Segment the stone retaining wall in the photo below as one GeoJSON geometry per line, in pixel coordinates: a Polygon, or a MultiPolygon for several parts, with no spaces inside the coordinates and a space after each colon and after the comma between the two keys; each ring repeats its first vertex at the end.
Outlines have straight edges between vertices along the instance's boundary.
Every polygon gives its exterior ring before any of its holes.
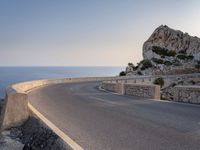
{"type": "Polygon", "coordinates": [[[137,84],[133,83],[117,82],[107,82],[107,81],[102,83],[102,88],[108,91],[115,92],[121,94],[136,96],[148,98],[155,99],[160,99],[160,86],[156,85],[146,84],[137,84]]]}
{"type": "Polygon", "coordinates": [[[124,84],[124,94],[129,95],[137,96],[142,97],[154,99],[160,99],[160,86],[156,85],[152,85],[136,84],[124,84]]]}
{"type": "Polygon", "coordinates": [[[108,90],[106,91],[115,92],[117,91],[116,88],[116,83],[109,83],[103,82],[102,84],[102,88],[108,90]]]}
{"type": "Polygon", "coordinates": [[[122,94],[124,94],[124,85],[122,81],[118,82],[111,82],[113,83],[105,81],[102,83],[102,88],[107,90],[108,91],[117,93],[122,94]]]}
{"type": "MultiPolygon", "coordinates": [[[[192,80],[199,79],[200,77],[200,73],[196,73],[194,74],[187,74],[173,75],[169,75],[161,76],[163,75],[149,76],[141,76],[129,77],[121,79],[118,79],[118,81],[122,80],[126,83],[143,84],[153,84],[153,83],[155,79],[160,77],[163,78],[164,82],[164,86],[162,88],[166,87],[180,80],[192,80]]],[[[113,80],[115,80],[114,78],[113,80]]]]}
{"type": "Polygon", "coordinates": [[[200,104],[200,86],[176,86],[174,89],[174,101],[183,102],[189,103],[200,104]]]}

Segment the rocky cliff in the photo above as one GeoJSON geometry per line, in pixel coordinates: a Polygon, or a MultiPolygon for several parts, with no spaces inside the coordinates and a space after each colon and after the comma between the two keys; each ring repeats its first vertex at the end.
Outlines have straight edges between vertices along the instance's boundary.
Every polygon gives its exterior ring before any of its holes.
{"type": "Polygon", "coordinates": [[[173,74],[182,74],[195,72],[199,72],[200,70],[200,38],[191,36],[188,34],[181,31],[172,29],[165,25],[162,25],[155,29],[155,30],[146,42],[144,42],[143,47],[143,55],[144,59],[135,66],[130,63],[126,69],[126,73],[127,75],[138,74],[173,74]]]}
{"type": "Polygon", "coordinates": [[[200,60],[200,39],[197,37],[190,36],[190,35],[181,31],[172,29],[165,25],[161,25],[155,30],[149,38],[143,45],[143,55],[144,59],[160,58],[162,56],[155,52],[155,47],[166,50],[171,51],[173,51],[177,53],[186,54],[194,57],[195,60],[200,60]]]}

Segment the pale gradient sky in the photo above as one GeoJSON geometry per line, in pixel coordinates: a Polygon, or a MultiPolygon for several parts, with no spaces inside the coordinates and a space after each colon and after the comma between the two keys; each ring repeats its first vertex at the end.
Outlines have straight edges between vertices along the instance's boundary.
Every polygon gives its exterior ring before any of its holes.
{"type": "Polygon", "coordinates": [[[147,38],[151,35],[155,28],[162,24],[165,24],[172,28],[181,30],[195,36],[200,36],[200,0],[97,0],[11,0],[0,0],[0,66],[123,66],[130,62],[136,63],[142,59],[142,45],[147,38]]]}

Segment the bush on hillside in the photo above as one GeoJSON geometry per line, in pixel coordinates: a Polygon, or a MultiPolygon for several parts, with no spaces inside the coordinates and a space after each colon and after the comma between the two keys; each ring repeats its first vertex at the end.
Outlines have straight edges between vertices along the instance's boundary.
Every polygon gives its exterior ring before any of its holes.
{"type": "Polygon", "coordinates": [[[192,60],[194,57],[193,55],[188,55],[188,57],[187,55],[188,59],[192,60]]]}
{"type": "Polygon", "coordinates": [[[164,64],[167,66],[171,66],[173,64],[169,61],[165,61],[164,64]]]}
{"type": "Polygon", "coordinates": [[[173,58],[176,54],[176,52],[172,50],[168,50],[168,49],[157,46],[153,46],[152,49],[153,52],[161,56],[162,58],[166,56],[170,56],[168,57],[173,56],[173,58]]]}
{"type": "Polygon", "coordinates": [[[165,62],[161,59],[155,58],[151,58],[153,59],[151,60],[157,64],[163,64],[165,62]]]}
{"type": "Polygon", "coordinates": [[[169,56],[173,56],[173,58],[176,54],[176,52],[172,50],[169,50],[167,55],[169,56]]]}
{"type": "Polygon", "coordinates": [[[141,70],[144,70],[152,67],[153,66],[150,60],[145,59],[141,61],[140,64],[142,64],[141,70]]]}
{"type": "Polygon", "coordinates": [[[158,77],[160,78],[156,78],[153,83],[157,85],[160,85],[162,87],[164,85],[164,81],[162,77],[158,77]]]}
{"type": "Polygon", "coordinates": [[[161,55],[166,56],[167,54],[168,49],[162,48],[157,46],[153,46],[152,49],[153,52],[157,54],[163,56],[161,55]]]}
{"type": "Polygon", "coordinates": [[[196,64],[195,67],[196,69],[200,69],[200,64],[196,64]]]}
{"type": "Polygon", "coordinates": [[[136,67],[133,63],[128,63],[128,65],[131,69],[132,67],[133,72],[134,71],[137,69],[137,65],[136,67]]]}
{"type": "Polygon", "coordinates": [[[137,74],[139,75],[143,75],[141,71],[138,71],[137,74]]]}
{"type": "Polygon", "coordinates": [[[178,56],[177,54],[177,58],[181,60],[191,60],[195,57],[192,55],[179,54],[178,56]]]}
{"type": "Polygon", "coordinates": [[[126,72],[125,71],[121,71],[119,74],[119,76],[126,76],[126,72]]]}
{"type": "Polygon", "coordinates": [[[186,51],[182,50],[177,53],[183,54],[186,54],[186,51]]]}

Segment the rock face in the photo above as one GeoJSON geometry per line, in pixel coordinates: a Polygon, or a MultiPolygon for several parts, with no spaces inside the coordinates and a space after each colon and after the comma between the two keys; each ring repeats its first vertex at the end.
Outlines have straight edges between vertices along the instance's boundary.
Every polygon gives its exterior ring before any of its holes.
{"type": "Polygon", "coordinates": [[[126,69],[126,74],[129,75],[160,75],[183,74],[200,72],[200,38],[191,36],[186,33],[184,33],[181,31],[172,29],[165,25],[162,25],[155,29],[155,30],[146,42],[144,42],[143,47],[143,57],[144,59],[137,63],[136,67],[131,63],[129,63],[127,68],[126,69]]]}
{"type": "Polygon", "coordinates": [[[156,29],[150,37],[143,45],[143,55],[144,59],[149,59],[149,60],[153,58],[158,58],[160,57],[151,50],[153,50],[153,46],[158,46],[156,47],[164,48],[168,50],[174,51],[177,53],[185,53],[185,54],[194,56],[195,61],[196,60],[200,60],[200,39],[196,37],[193,37],[187,34],[188,33],[184,33],[181,31],[172,29],[165,25],[161,25],[156,29]]]}

